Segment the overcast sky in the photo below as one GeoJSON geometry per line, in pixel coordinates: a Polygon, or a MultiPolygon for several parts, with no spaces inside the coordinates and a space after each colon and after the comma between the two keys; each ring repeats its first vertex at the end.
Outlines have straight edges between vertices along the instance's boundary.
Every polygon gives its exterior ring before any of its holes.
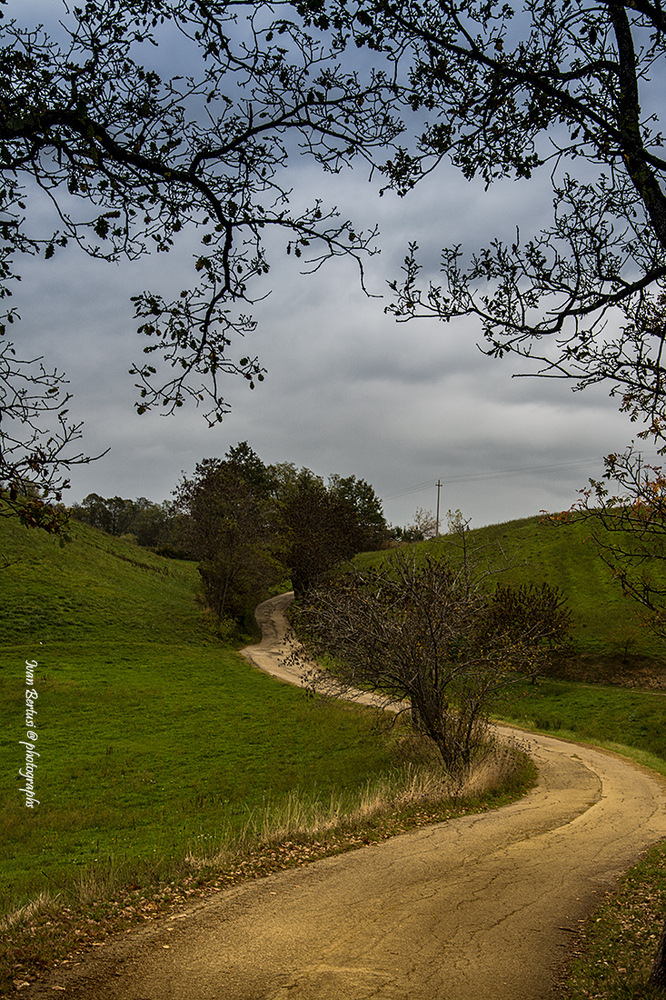
{"type": "Polygon", "coordinates": [[[383,501],[386,517],[392,524],[409,524],[417,507],[435,510],[437,480],[441,481],[441,509],[458,508],[477,526],[569,507],[589,477],[602,473],[602,456],[629,443],[633,430],[604,389],[574,393],[570,383],[513,377],[515,361],[488,359],[478,350],[479,330],[471,320],[445,325],[428,319],[399,325],[383,312],[391,297],[386,281],[397,276],[409,239],[418,241],[435,268],[440,247],[462,242],[472,250],[498,235],[511,239],[518,224],[525,233],[551,217],[550,187],[526,182],[496,186],[488,192],[443,168],[404,200],[388,194],[381,198],[363,170],[331,179],[303,162],[292,172],[299,203],[320,197],[360,225],[380,224],[382,253],[367,264],[367,287],[380,298],[363,295],[352,262],[333,261],[316,275],[302,276],[294,259],[278,258],[263,288],[272,294],[254,310],[260,326],[235,353],[257,355],[269,373],[253,392],[243,380],[229,378],[225,391],[233,410],[219,427],[208,429],[201,413],[188,406],[173,417],[137,416],[132,405],[136,395],[128,369],[142,354],[128,297],[134,292],[160,284],[184,289],[192,279],[191,251],[121,266],[88,260],[72,248],[49,261],[21,261],[22,282],[15,301],[23,318],[15,338],[22,356],[44,355],[45,364],[64,368],[70,379],[72,417],[85,422],[82,446],[90,455],[110,449],[101,460],[73,470],[66,502],[79,501],[88,493],[167,500],[183,472],[189,473],[203,457],[222,456],[229,447],[245,439],[266,463],[289,461],[322,474],[355,475],[370,482],[383,501]]]}

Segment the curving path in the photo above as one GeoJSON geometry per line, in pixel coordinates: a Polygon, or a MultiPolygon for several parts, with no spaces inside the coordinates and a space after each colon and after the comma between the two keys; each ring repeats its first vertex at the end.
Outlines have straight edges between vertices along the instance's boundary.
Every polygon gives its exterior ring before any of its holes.
{"type": "MultiPolygon", "coordinates": [[[[224,891],[178,915],[98,949],[84,968],[56,981],[60,996],[101,1000],[406,1000],[543,1000],[553,996],[553,983],[578,922],[647,845],[666,835],[666,809],[663,789],[649,774],[615,757],[590,748],[532,735],[529,746],[541,773],[538,787],[520,801],[491,813],[464,817],[224,891]]],[[[244,651],[258,666],[291,681],[278,661],[285,634],[282,611],[288,598],[282,595],[258,609],[265,636],[261,644],[244,651]]],[[[26,989],[26,997],[54,996],[52,981],[48,990],[26,989]]]]}

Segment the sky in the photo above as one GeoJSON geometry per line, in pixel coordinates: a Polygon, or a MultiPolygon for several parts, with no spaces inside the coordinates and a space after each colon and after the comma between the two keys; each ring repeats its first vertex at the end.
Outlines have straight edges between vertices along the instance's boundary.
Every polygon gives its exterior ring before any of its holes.
{"type": "Polygon", "coordinates": [[[293,259],[278,255],[261,291],[271,294],[253,310],[259,326],[235,353],[257,355],[268,374],[253,392],[242,379],[228,378],[225,395],[232,408],[221,425],[209,430],[201,412],[188,405],[173,416],[136,415],[132,404],[137,395],[127,369],[142,357],[129,296],[153,285],[186,287],[192,275],[191,248],[118,266],[85,258],[72,248],[47,261],[24,260],[18,268],[23,278],[14,302],[22,316],[16,339],[22,356],[43,356],[45,365],[64,369],[70,381],[72,419],[84,422],[82,448],[90,455],[109,452],[94,463],[73,468],[65,503],[78,502],[88,494],[168,500],[179,479],[205,457],[222,457],[230,446],[246,440],[266,463],[291,462],[322,475],[354,475],[372,484],[392,525],[410,524],[418,507],[434,511],[439,489],[441,513],[459,508],[474,527],[571,507],[590,477],[600,477],[604,455],[625,448],[635,431],[603,388],[574,393],[571,383],[516,376],[517,359],[490,360],[479,351],[479,329],[471,319],[444,324],[430,319],[398,323],[384,311],[391,299],[387,281],[397,277],[409,240],[417,240],[435,273],[440,248],[459,242],[473,250],[498,235],[511,239],[517,226],[527,232],[550,220],[551,188],[536,182],[505,182],[485,191],[444,166],[404,199],[388,193],[381,197],[364,169],[330,178],[302,160],[294,166],[292,182],[300,202],[322,198],[359,226],[379,224],[381,253],[366,263],[366,283],[372,298],[363,293],[352,261],[334,260],[314,275],[302,275],[293,259]]]}

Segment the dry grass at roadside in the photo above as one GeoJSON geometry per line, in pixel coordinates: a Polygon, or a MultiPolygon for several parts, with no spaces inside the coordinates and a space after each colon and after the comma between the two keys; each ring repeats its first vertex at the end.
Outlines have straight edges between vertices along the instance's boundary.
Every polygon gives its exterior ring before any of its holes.
{"type": "Polygon", "coordinates": [[[176,867],[131,872],[108,864],[88,869],[81,877],[75,898],[67,900],[43,895],[3,920],[0,926],[0,995],[6,996],[40,978],[53,966],[80,961],[82,953],[111,934],[173,912],[190,902],[224,888],[283,869],[305,865],[320,858],[356,848],[420,827],[466,814],[495,808],[521,796],[533,785],[536,773],[533,764],[517,746],[498,745],[463,786],[452,784],[432,762],[400,768],[381,781],[371,782],[352,802],[337,794],[324,803],[293,793],[281,804],[268,805],[265,811],[250,815],[244,829],[230,842],[192,846],[189,855],[176,867]]]}
{"type": "MultiPolygon", "coordinates": [[[[221,864],[240,851],[251,850],[254,846],[267,847],[295,838],[306,840],[365,829],[381,817],[409,814],[410,810],[447,803],[452,807],[461,802],[468,802],[504,788],[510,783],[516,768],[516,748],[499,743],[463,783],[448,777],[435,762],[417,766],[407,765],[378,780],[370,781],[352,802],[341,792],[333,793],[325,803],[313,796],[305,797],[297,791],[291,793],[281,803],[267,803],[265,808],[250,815],[244,829],[211,860],[221,864]]],[[[195,864],[210,861],[209,857],[190,853],[189,862],[195,864]]]]}

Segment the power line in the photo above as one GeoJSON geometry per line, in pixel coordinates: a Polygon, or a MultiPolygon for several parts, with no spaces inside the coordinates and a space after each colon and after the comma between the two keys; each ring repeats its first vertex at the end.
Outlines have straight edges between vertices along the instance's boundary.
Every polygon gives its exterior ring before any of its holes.
{"type": "MultiPolygon", "coordinates": [[[[444,477],[443,486],[452,484],[490,479],[505,478],[510,476],[532,474],[536,472],[550,471],[562,468],[572,468],[589,464],[600,459],[596,457],[561,463],[552,463],[547,465],[507,470],[500,470],[493,472],[460,475],[444,477]]],[[[433,480],[428,480],[385,497],[385,501],[397,499],[415,493],[422,492],[433,487],[433,480]]]]}
{"type": "Polygon", "coordinates": [[[432,487],[433,484],[431,479],[428,480],[411,487],[406,488],[391,495],[384,498],[386,500],[396,499],[413,493],[421,492],[432,487]]]}

